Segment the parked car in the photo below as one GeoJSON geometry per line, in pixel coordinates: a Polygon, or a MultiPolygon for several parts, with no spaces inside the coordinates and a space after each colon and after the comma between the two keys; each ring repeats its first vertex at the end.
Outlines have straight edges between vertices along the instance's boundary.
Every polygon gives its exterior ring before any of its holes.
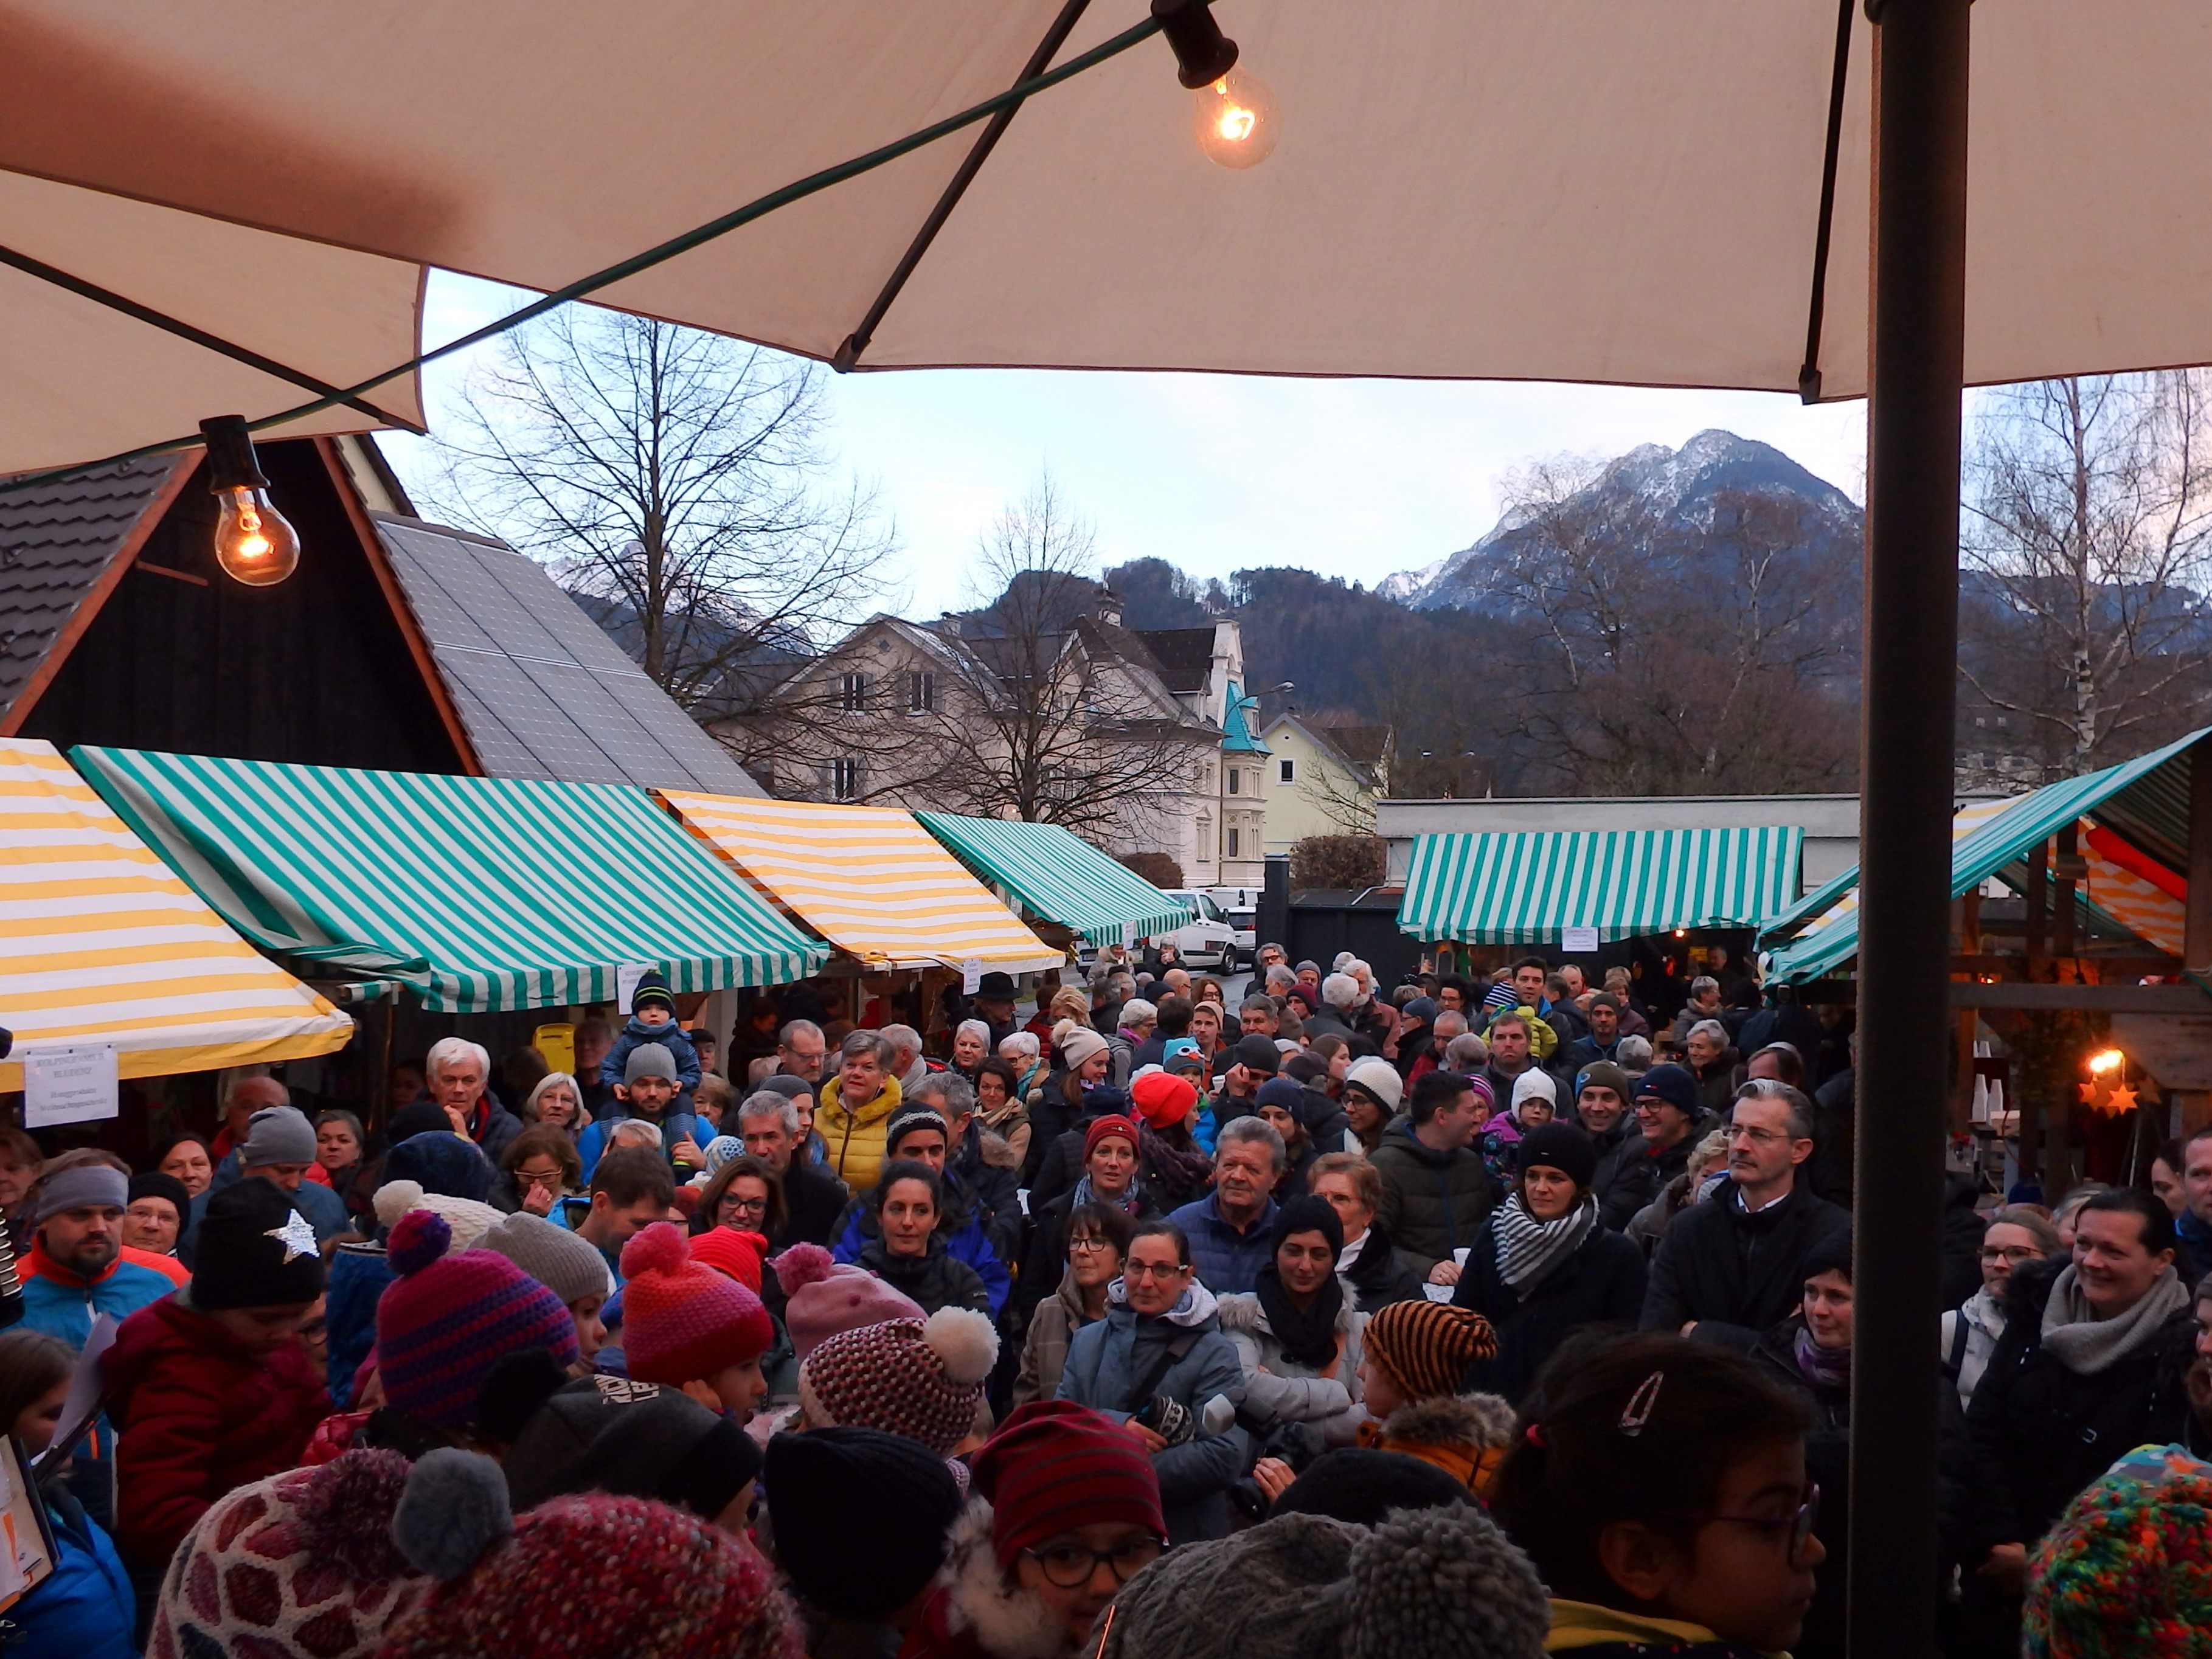
{"type": "Polygon", "coordinates": [[[1256,965],[1256,909],[1261,890],[1255,888],[1218,887],[1202,890],[1213,899],[1237,934],[1235,944],[1237,953],[1237,967],[1249,969],[1256,965]]]}
{"type": "Polygon", "coordinates": [[[1253,949],[1249,923],[1240,944],[1237,929],[1210,893],[1186,890],[1168,890],[1168,896],[1187,905],[1191,920],[1171,932],[1152,935],[1153,942],[1173,942],[1184,963],[1194,968],[1205,967],[1218,972],[1234,971],[1241,953],[1253,949]]]}

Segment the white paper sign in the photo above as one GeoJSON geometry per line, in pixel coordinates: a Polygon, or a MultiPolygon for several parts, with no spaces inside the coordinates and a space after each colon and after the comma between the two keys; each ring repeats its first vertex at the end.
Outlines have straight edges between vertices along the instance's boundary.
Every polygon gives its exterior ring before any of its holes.
{"type": "Polygon", "coordinates": [[[616,965],[616,1001],[620,1010],[626,1015],[630,1009],[633,997],[638,985],[646,975],[653,971],[653,963],[620,963],[616,965]]]}
{"type": "Polygon", "coordinates": [[[961,963],[963,980],[962,991],[963,995],[973,996],[980,990],[980,983],[983,969],[980,959],[968,958],[961,963]]]}
{"type": "Polygon", "coordinates": [[[118,1049],[110,1043],[29,1049],[23,1054],[26,1100],[25,1127],[34,1128],[119,1117],[118,1049]]]}
{"type": "Polygon", "coordinates": [[[1137,936],[1135,924],[1132,921],[1125,921],[1121,925],[1121,944],[1125,950],[1134,947],[1137,936]]]}
{"type": "MultiPolygon", "coordinates": [[[[83,1348],[80,1352],[49,1449],[69,1445],[75,1438],[78,1429],[96,1409],[103,1388],[103,1358],[116,1338],[117,1322],[112,1314],[104,1312],[94,1318],[83,1348]]],[[[44,1462],[43,1452],[36,1462],[44,1462]]]]}
{"type": "Polygon", "coordinates": [[[1599,930],[1595,927],[1568,927],[1562,930],[1560,949],[1569,952],[1595,952],[1600,947],[1599,930]]]}

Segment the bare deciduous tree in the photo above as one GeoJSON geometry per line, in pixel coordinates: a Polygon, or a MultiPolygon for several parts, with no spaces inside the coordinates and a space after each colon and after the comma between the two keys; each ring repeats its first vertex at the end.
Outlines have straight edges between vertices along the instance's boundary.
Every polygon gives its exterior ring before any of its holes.
{"type": "Polygon", "coordinates": [[[2074,775],[2116,761],[2185,729],[2197,720],[2212,665],[2212,380],[2196,370],[2059,380],[2008,387],[1984,395],[1970,453],[1963,556],[1970,574],[1961,672],[1982,703],[2020,716],[2048,772],[2074,775]]]}
{"type": "Polygon", "coordinates": [[[752,699],[793,685],[782,665],[811,653],[828,628],[848,622],[876,596],[894,535],[865,488],[833,482],[834,463],[823,441],[823,378],[820,368],[709,334],[620,313],[570,307],[503,337],[499,351],[472,373],[437,447],[439,474],[425,494],[434,510],[544,560],[570,590],[598,601],[601,619],[665,690],[702,716],[742,714],[752,699]]]}

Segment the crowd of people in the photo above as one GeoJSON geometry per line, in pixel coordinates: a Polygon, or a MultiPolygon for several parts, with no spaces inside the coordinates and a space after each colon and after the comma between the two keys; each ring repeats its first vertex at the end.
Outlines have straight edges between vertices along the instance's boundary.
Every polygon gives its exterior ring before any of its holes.
{"type": "MultiPolygon", "coordinates": [[[[1531,957],[1492,975],[1416,975],[1389,990],[1348,954],[1323,969],[1267,945],[1243,999],[1158,954],[1102,951],[1085,987],[1047,975],[1028,1019],[1004,973],[912,1024],[818,1018],[772,1006],[726,1060],[648,975],[620,1029],[587,1022],[568,1073],[447,1038],[397,1078],[386,1121],[299,1110],[274,1076],[234,1076],[218,1133],[159,1146],[145,1169],[0,1127],[0,1411],[18,1444],[43,1566],[0,1618],[10,1652],[82,1659],[565,1654],[982,1659],[1347,1654],[1465,1659],[1843,1652],[1853,1321],[1850,1024],[1736,982],[1716,960],[1675,1009],[1531,957]],[[87,1345],[108,1337],[90,1416],[64,1420],[87,1345]]],[[[2211,1628],[2212,1132],[2163,1149],[2154,1186],[1989,1208],[1960,1182],[1942,1269],[1951,1304],[1928,1380],[1943,1427],[1942,1559],[1931,1562],[1954,1656],[2179,1654],[2211,1628]]]]}

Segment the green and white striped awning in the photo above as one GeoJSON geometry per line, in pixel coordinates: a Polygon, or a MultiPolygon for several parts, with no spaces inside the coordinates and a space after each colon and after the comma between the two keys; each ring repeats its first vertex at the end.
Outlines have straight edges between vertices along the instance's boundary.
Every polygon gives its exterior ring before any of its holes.
{"type": "Polygon", "coordinates": [[[920,811],[914,816],[983,881],[1000,887],[1030,915],[1063,925],[1096,945],[1121,943],[1126,925],[1138,939],[1182,927],[1192,919],[1183,905],[1096,848],[1055,825],[920,811]]]}
{"type": "Polygon", "coordinates": [[[628,787],[390,773],[79,746],[70,759],[105,799],[192,888],[248,939],[308,976],[347,975],[400,981],[433,1011],[481,1012],[608,1000],[623,966],[657,966],[678,993],[784,982],[818,971],[828,951],[759,897],[643,790],[628,787]]]}
{"type": "MultiPolygon", "coordinates": [[[[2050,785],[2003,803],[1971,807],[1954,818],[1951,892],[1955,898],[1994,876],[2024,890],[2027,856],[2065,825],[2083,821],[2109,826],[2170,868],[2186,869],[2191,749],[2212,735],[2209,726],[2126,763],[2050,785]]],[[[1858,940],[1857,869],[1854,867],[1770,924],[1759,943],[1773,952],[1769,975],[1794,983],[1816,979],[1852,961],[1858,940]]]]}
{"type": "Polygon", "coordinates": [[[1689,927],[1753,927],[1786,908],[1797,896],[1803,830],[1796,826],[1680,830],[1425,834],[1414,842],[1398,919],[1401,930],[1425,941],[1558,945],[1569,928],[1595,929],[1601,941],[1689,927]]]}

